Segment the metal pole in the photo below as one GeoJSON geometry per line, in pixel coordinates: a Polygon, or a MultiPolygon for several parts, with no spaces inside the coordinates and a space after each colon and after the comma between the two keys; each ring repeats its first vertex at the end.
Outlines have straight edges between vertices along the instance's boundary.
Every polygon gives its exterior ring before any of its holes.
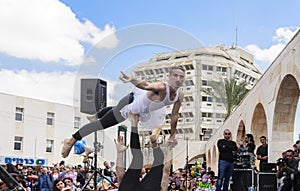
{"type": "Polygon", "coordinates": [[[186,190],[188,190],[188,180],[187,182],[188,178],[188,157],[189,159],[188,152],[188,141],[189,137],[185,137],[186,141],[186,190]]]}
{"type": "Polygon", "coordinates": [[[97,143],[98,145],[97,140],[97,133],[95,130],[94,135],[94,190],[96,191],[97,189],[97,171],[98,173],[97,169],[98,171],[97,166],[97,152],[98,148],[96,147],[98,147],[97,143]]]}

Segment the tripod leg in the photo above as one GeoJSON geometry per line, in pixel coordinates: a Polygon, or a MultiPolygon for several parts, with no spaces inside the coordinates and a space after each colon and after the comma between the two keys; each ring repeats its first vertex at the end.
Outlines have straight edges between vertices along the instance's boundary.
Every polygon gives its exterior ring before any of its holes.
{"type": "Polygon", "coordinates": [[[6,169],[1,166],[0,167],[0,178],[7,186],[10,190],[14,190],[16,189],[22,191],[24,191],[23,187],[21,187],[17,181],[11,176],[11,174],[6,171],[6,169]]]}
{"type": "MultiPolygon", "coordinates": [[[[88,179],[84,185],[81,189],[82,190],[83,190],[87,187],[94,176],[97,176],[97,171],[94,171],[90,177],[88,179]]],[[[96,190],[96,188],[93,189],[96,190]]]]}

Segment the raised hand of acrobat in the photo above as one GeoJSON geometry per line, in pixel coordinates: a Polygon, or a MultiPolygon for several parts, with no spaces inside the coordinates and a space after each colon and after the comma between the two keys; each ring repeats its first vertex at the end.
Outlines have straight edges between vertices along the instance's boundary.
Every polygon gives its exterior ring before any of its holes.
{"type": "Polygon", "coordinates": [[[124,143],[123,136],[118,136],[116,141],[116,139],[114,139],[114,140],[117,152],[123,152],[128,149],[129,145],[125,146],[124,143]]]}
{"type": "Polygon", "coordinates": [[[127,75],[123,72],[121,70],[119,77],[119,79],[125,83],[131,82],[132,79],[133,78],[127,75]]]}

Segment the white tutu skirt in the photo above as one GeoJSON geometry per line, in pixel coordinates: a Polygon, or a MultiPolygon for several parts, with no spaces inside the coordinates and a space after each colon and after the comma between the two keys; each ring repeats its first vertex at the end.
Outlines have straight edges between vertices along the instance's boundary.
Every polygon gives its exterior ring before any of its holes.
{"type": "Polygon", "coordinates": [[[163,125],[166,113],[166,111],[165,107],[163,103],[159,103],[149,100],[146,95],[146,91],[141,89],[135,88],[133,92],[134,94],[134,101],[130,104],[121,109],[121,113],[124,118],[129,118],[129,112],[133,113],[134,114],[139,114],[142,127],[148,129],[152,129],[163,125]]]}

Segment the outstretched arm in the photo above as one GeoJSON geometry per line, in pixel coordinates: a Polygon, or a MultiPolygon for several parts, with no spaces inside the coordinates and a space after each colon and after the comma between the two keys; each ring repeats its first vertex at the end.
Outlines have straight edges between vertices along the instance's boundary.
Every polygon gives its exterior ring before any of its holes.
{"type": "Polygon", "coordinates": [[[119,185],[120,184],[125,173],[125,169],[124,162],[123,157],[124,159],[124,150],[125,152],[128,148],[128,144],[126,147],[124,144],[123,138],[122,136],[118,136],[117,141],[115,138],[114,140],[117,152],[116,170],[116,172],[119,185]]]}
{"type": "Polygon", "coordinates": [[[130,82],[131,83],[135,86],[141,89],[150,91],[157,92],[164,90],[166,88],[163,82],[150,83],[143,80],[139,80],[122,72],[121,72],[119,76],[119,79],[126,83],[130,82]]]}
{"type": "Polygon", "coordinates": [[[183,92],[181,91],[179,91],[179,99],[174,103],[173,108],[171,114],[171,130],[170,139],[174,139],[175,138],[175,134],[176,132],[179,113],[179,110],[181,106],[181,104],[183,100],[183,92]]]}

